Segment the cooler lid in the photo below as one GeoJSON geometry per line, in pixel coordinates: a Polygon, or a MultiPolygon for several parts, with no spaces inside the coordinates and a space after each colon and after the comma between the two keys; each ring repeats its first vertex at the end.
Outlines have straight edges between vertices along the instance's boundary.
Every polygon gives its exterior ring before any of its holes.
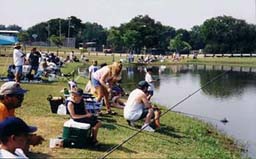
{"type": "Polygon", "coordinates": [[[69,120],[64,123],[64,127],[74,128],[81,129],[85,129],[86,130],[90,128],[90,124],[84,123],[76,122],[72,119],[69,120]]]}

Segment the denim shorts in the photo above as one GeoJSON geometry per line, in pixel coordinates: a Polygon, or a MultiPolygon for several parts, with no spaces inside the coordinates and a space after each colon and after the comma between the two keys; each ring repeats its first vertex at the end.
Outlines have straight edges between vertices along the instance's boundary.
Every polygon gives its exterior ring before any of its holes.
{"type": "Polygon", "coordinates": [[[92,78],[91,81],[92,85],[95,87],[101,86],[100,82],[94,78],[92,78]]]}
{"type": "Polygon", "coordinates": [[[15,72],[19,74],[22,74],[22,66],[15,66],[15,72]]]}

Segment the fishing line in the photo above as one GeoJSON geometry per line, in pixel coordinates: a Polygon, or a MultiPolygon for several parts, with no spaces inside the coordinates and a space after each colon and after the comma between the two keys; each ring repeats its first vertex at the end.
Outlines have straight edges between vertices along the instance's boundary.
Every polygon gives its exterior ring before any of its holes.
{"type": "MultiPolygon", "coordinates": [[[[160,118],[176,107],[178,106],[185,101],[197,93],[201,90],[206,87],[213,82],[226,74],[230,71],[232,70],[233,69],[226,71],[216,76],[207,82],[201,87],[181,100],[177,103],[168,109],[158,117],[160,118]]],[[[137,135],[141,132],[148,126],[150,125],[148,124],[148,125],[140,129],[132,135],[130,136],[122,142],[119,144],[115,146],[114,146],[107,151],[106,152],[103,156],[102,156],[98,158],[103,159],[105,158],[115,151],[117,149],[123,145],[137,135]]],[[[154,118],[150,123],[154,122],[154,118]]]]}
{"type": "Polygon", "coordinates": [[[204,116],[195,114],[188,113],[179,111],[172,111],[172,112],[180,114],[183,114],[189,116],[200,118],[205,118],[206,119],[218,121],[223,123],[224,124],[228,122],[228,119],[226,118],[221,119],[221,120],[211,117],[204,116]]]}

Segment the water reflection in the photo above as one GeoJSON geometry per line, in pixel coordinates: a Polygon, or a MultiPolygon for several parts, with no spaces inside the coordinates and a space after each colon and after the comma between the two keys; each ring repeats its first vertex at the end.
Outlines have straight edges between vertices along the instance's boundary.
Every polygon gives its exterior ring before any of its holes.
{"type": "MultiPolygon", "coordinates": [[[[256,134],[254,133],[256,130],[255,124],[251,121],[256,121],[256,110],[255,106],[256,86],[256,68],[244,67],[218,66],[216,65],[173,65],[169,66],[152,66],[154,76],[161,79],[156,85],[155,95],[153,96],[152,100],[159,103],[170,107],[176,104],[182,99],[201,87],[221,73],[228,71],[225,75],[210,84],[188,100],[180,105],[174,110],[178,111],[221,119],[225,117],[231,122],[225,125],[219,122],[208,120],[205,121],[213,123],[217,128],[234,137],[241,142],[247,145],[248,149],[247,155],[250,157],[256,158],[256,134]]],[[[137,82],[144,79],[145,73],[143,65],[138,67],[132,67],[128,69],[133,71],[133,77],[128,77],[127,69],[125,69],[122,75],[123,77],[123,82],[122,86],[128,91],[134,90],[137,82]]]]}

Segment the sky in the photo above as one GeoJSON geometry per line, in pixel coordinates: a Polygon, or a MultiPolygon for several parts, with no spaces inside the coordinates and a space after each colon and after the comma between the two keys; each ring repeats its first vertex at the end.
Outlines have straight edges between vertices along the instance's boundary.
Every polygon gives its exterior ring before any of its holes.
{"type": "Polygon", "coordinates": [[[110,28],[112,26],[120,27],[120,24],[129,22],[133,17],[140,15],[148,15],[156,21],[160,22],[164,25],[171,26],[177,29],[183,28],[189,30],[194,26],[203,24],[204,21],[211,18],[224,15],[233,17],[238,19],[242,19],[251,24],[256,24],[255,2],[256,0],[0,0],[0,24],[8,26],[14,24],[21,26],[23,30],[41,22],[45,22],[51,19],[58,18],[66,19],[70,16],[75,16],[83,21],[83,23],[88,22],[95,22],[106,28],[110,28]]]}

